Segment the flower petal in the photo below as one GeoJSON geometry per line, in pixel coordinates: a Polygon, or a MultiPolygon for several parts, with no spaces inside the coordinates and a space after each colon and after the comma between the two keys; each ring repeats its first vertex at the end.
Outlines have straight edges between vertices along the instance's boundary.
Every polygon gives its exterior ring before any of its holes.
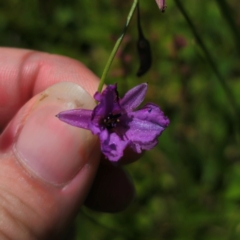
{"type": "Polygon", "coordinates": [[[94,99],[99,102],[101,101],[102,97],[102,93],[101,93],[97,91],[94,95],[94,99]]]}
{"type": "Polygon", "coordinates": [[[135,151],[135,152],[140,153],[144,150],[149,150],[153,148],[157,145],[158,141],[157,139],[155,140],[150,143],[144,143],[130,142],[132,143],[128,145],[135,151]]]}
{"type": "Polygon", "coordinates": [[[100,116],[103,118],[109,115],[109,113],[117,112],[120,111],[120,107],[118,101],[117,85],[116,84],[114,85],[109,85],[101,94],[97,93],[94,96],[95,100],[99,101],[99,103],[96,107],[93,112],[93,118],[96,116],[100,116]]]}
{"type": "Polygon", "coordinates": [[[130,111],[134,110],[136,108],[141,104],[145,97],[147,90],[147,83],[143,83],[129,90],[120,101],[120,103],[121,107],[125,109],[127,112],[130,111]]]}
{"type": "Polygon", "coordinates": [[[128,116],[131,117],[132,121],[129,121],[128,126],[129,127],[125,134],[128,140],[130,140],[131,144],[135,151],[139,153],[143,150],[149,150],[154,147],[158,143],[157,139],[169,124],[169,120],[164,114],[158,106],[150,103],[145,105],[142,109],[138,110],[139,111],[129,113],[128,116]]]}
{"type": "Polygon", "coordinates": [[[147,103],[139,110],[135,112],[133,112],[134,116],[138,118],[143,120],[147,120],[151,122],[159,125],[165,128],[169,125],[170,121],[169,121],[168,117],[165,116],[163,111],[162,111],[158,105],[151,103],[147,103]]]}
{"type": "Polygon", "coordinates": [[[115,132],[109,133],[109,131],[105,129],[106,130],[101,131],[101,132],[99,135],[99,136],[101,143],[101,149],[103,154],[111,161],[115,162],[119,160],[123,155],[124,150],[128,144],[130,142],[127,140],[128,141],[121,139],[115,132]]]}
{"type": "Polygon", "coordinates": [[[89,125],[91,118],[92,112],[93,112],[92,110],[82,109],[72,109],[74,110],[69,110],[61,112],[57,115],[55,116],[57,117],[62,121],[67,123],[73,126],[80,127],[80,128],[89,129],[89,125]]]}
{"type": "Polygon", "coordinates": [[[146,120],[142,120],[137,118],[134,118],[133,121],[130,122],[130,126],[129,130],[125,134],[130,141],[135,144],[139,144],[141,148],[141,145],[147,145],[151,146],[151,143],[156,141],[157,137],[160,136],[160,135],[164,129],[165,128],[161,126],[154,123],[150,122],[146,120]]]}

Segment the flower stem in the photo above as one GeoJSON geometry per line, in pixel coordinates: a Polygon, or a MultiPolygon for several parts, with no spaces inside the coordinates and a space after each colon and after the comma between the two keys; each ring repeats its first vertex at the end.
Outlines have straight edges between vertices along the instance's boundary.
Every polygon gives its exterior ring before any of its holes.
{"type": "Polygon", "coordinates": [[[137,6],[139,0],[134,0],[134,1],[128,14],[127,20],[125,26],[121,35],[116,42],[114,47],[111,53],[106,65],[102,74],[100,82],[98,88],[98,92],[101,92],[105,81],[106,76],[112,63],[115,56],[120,45],[128,27],[131,20],[134,12],[137,6]]]}
{"type": "Polygon", "coordinates": [[[180,0],[174,0],[177,5],[180,11],[184,17],[190,28],[198,44],[202,50],[205,55],[206,59],[216,76],[225,93],[231,107],[234,115],[234,119],[235,135],[237,143],[240,144],[240,129],[239,122],[240,118],[239,109],[235,99],[230,88],[229,87],[224,78],[220,72],[216,64],[207,48],[205,43],[198,32],[197,31],[188,14],[185,9],[180,0]]]}

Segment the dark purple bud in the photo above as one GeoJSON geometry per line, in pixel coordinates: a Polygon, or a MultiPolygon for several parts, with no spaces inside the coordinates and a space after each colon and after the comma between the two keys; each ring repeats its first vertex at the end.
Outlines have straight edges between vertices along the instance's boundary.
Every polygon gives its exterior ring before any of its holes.
{"type": "Polygon", "coordinates": [[[143,75],[150,69],[152,61],[151,52],[151,50],[149,42],[144,38],[139,38],[137,45],[138,52],[140,60],[140,66],[137,72],[137,76],[139,77],[143,75]]]}

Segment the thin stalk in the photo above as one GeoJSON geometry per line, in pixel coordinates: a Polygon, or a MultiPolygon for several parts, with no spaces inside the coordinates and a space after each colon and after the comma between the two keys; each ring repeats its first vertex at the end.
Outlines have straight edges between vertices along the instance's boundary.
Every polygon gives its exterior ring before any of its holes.
{"type": "Polygon", "coordinates": [[[240,143],[239,128],[239,116],[238,106],[234,98],[231,90],[224,79],[219,70],[205,44],[199,33],[197,31],[195,26],[194,25],[185,9],[180,0],[175,0],[176,4],[184,17],[190,28],[198,44],[204,53],[207,61],[215,74],[218,80],[224,91],[232,109],[234,114],[236,137],[237,142],[240,143]]]}
{"type": "Polygon", "coordinates": [[[131,20],[134,12],[137,6],[139,0],[134,0],[134,1],[128,14],[127,20],[125,26],[121,35],[116,42],[114,47],[110,55],[106,65],[102,74],[98,88],[98,92],[101,92],[105,81],[106,76],[112,63],[115,56],[125,34],[131,20]]]}

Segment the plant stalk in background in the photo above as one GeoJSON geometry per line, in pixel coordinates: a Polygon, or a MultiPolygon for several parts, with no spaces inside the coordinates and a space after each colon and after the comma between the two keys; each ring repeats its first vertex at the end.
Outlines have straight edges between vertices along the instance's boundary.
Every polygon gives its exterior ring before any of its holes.
{"type": "Polygon", "coordinates": [[[239,109],[231,90],[227,84],[225,80],[221,74],[216,64],[206,46],[206,45],[197,30],[180,0],[175,0],[177,6],[184,17],[190,28],[195,38],[197,43],[200,47],[205,55],[206,59],[216,76],[225,93],[234,114],[235,130],[236,141],[240,144],[240,129],[239,125],[240,119],[239,109]]]}

